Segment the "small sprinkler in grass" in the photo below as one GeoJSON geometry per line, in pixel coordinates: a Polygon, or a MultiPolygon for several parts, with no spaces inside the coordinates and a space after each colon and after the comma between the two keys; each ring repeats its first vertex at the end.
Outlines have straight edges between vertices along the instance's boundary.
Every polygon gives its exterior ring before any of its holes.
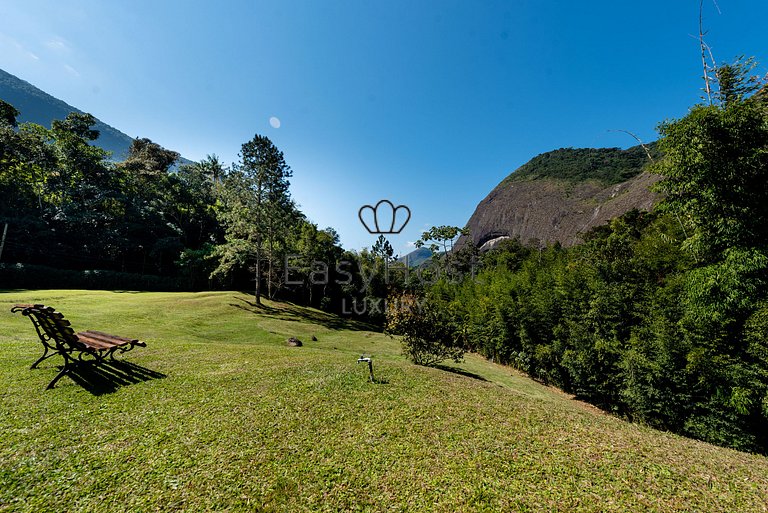
{"type": "Polygon", "coordinates": [[[375,384],[374,374],[373,373],[372,359],[370,356],[366,357],[365,355],[361,355],[361,356],[357,361],[358,364],[362,362],[364,362],[368,364],[369,373],[370,381],[375,384]]]}

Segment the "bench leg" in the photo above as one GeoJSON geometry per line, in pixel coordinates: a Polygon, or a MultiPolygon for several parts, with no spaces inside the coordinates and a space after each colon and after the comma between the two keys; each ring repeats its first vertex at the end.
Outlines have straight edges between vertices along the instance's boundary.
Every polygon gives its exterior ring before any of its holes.
{"type": "Polygon", "coordinates": [[[35,369],[39,363],[40,363],[44,360],[45,360],[48,355],[48,348],[49,347],[45,346],[43,355],[36,361],[31,365],[30,369],[35,369]]]}
{"type": "Polygon", "coordinates": [[[67,352],[60,352],[64,359],[64,366],[54,378],[48,385],[45,389],[53,389],[56,383],[66,374],[70,373],[70,372],[74,366],[78,365],[78,362],[67,352]]]}
{"type": "Polygon", "coordinates": [[[52,381],[50,382],[46,388],[47,389],[53,389],[57,381],[62,378],[65,374],[67,374],[70,368],[70,366],[69,366],[65,364],[65,365],[52,381]]]}
{"type": "Polygon", "coordinates": [[[35,362],[31,365],[30,369],[35,369],[40,363],[46,359],[56,355],[58,353],[57,351],[53,351],[49,353],[49,348],[45,345],[45,350],[43,355],[35,362]]]}

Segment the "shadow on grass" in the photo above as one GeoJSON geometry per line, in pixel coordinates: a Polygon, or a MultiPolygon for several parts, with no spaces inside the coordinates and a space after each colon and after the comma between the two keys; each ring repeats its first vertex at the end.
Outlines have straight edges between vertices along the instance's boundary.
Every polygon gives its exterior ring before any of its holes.
{"type": "Polygon", "coordinates": [[[435,368],[448,372],[483,381],[488,381],[487,379],[475,373],[470,372],[459,368],[452,367],[445,365],[436,365],[435,368]]]}
{"type": "Polygon", "coordinates": [[[77,384],[92,394],[98,396],[114,392],[122,387],[151,380],[166,378],[164,374],[127,361],[110,361],[96,365],[91,362],[74,366],[66,375],[77,384]]]}
{"type": "Polygon", "coordinates": [[[240,297],[235,297],[241,304],[230,303],[230,306],[256,314],[263,317],[287,321],[307,322],[320,325],[333,330],[341,330],[364,331],[381,332],[381,327],[359,321],[346,319],[333,314],[315,310],[287,302],[281,302],[279,308],[272,307],[265,304],[260,305],[240,297]]]}

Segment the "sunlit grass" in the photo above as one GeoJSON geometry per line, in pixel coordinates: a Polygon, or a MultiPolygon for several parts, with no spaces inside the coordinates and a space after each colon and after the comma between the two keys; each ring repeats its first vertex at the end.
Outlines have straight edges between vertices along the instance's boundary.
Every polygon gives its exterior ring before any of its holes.
{"type": "Polygon", "coordinates": [[[168,294],[79,291],[14,291],[0,294],[0,456],[0,511],[356,511],[577,511],[765,511],[768,506],[768,459],[712,446],[629,424],[590,408],[508,369],[471,355],[461,367],[463,374],[414,366],[401,357],[398,341],[318,311],[271,302],[259,310],[239,293],[168,294]],[[65,377],[54,390],[44,391],[59,364],[50,360],[34,371],[27,369],[40,352],[30,321],[8,311],[15,302],[40,302],[58,307],[79,330],[93,329],[145,339],[149,345],[127,354],[123,359],[166,377],[137,382],[97,396],[65,377]],[[367,382],[367,368],[355,362],[361,353],[372,354],[378,385],[367,382]],[[285,338],[300,337],[305,347],[286,347],[285,338]]]}

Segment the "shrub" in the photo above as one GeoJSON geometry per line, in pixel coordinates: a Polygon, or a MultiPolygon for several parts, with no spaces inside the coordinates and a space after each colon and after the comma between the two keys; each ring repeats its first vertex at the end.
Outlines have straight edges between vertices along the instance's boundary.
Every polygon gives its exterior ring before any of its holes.
{"type": "Polygon", "coordinates": [[[457,363],[462,361],[465,350],[455,339],[452,320],[447,316],[444,310],[437,308],[428,298],[420,298],[412,294],[406,293],[389,297],[386,312],[386,330],[389,334],[402,336],[404,354],[416,364],[427,366],[434,366],[443,361],[450,359],[457,363]]]}

